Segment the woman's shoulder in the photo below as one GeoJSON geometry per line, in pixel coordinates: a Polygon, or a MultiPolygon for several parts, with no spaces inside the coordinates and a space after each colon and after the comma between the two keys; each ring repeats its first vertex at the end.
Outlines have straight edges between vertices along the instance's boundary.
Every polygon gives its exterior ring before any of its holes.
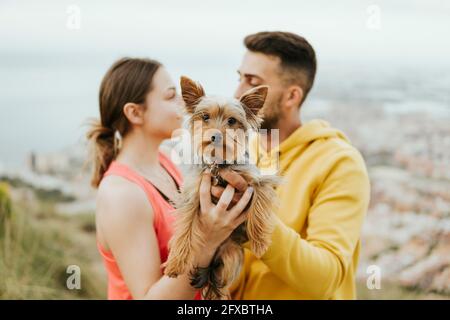
{"type": "Polygon", "coordinates": [[[110,250],[110,241],[116,240],[119,241],[124,236],[135,233],[143,225],[152,224],[154,219],[152,206],[147,201],[145,193],[136,185],[120,176],[111,176],[103,177],[98,189],[96,203],[96,214],[97,238],[99,242],[105,250],[110,250]]]}
{"type": "Polygon", "coordinates": [[[98,189],[96,203],[97,201],[97,213],[101,214],[107,214],[109,219],[113,215],[117,216],[117,218],[120,218],[125,215],[128,220],[131,216],[138,215],[153,216],[153,211],[151,205],[149,204],[147,196],[145,192],[141,187],[121,176],[110,175],[103,178],[98,189]]]}

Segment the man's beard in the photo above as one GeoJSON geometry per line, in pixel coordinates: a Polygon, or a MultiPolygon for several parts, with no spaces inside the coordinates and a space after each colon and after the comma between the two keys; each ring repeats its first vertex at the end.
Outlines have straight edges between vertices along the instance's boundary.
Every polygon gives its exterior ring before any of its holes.
{"type": "Polygon", "coordinates": [[[265,118],[261,124],[261,125],[260,129],[264,129],[268,130],[275,129],[277,127],[278,119],[272,118],[269,119],[265,118]]]}
{"type": "Polygon", "coordinates": [[[278,126],[279,121],[281,116],[280,112],[281,94],[277,99],[273,99],[276,101],[274,103],[270,104],[264,108],[268,108],[269,112],[266,112],[263,116],[263,120],[260,128],[269,130],[272,129],[279,129],[278,126]]]}

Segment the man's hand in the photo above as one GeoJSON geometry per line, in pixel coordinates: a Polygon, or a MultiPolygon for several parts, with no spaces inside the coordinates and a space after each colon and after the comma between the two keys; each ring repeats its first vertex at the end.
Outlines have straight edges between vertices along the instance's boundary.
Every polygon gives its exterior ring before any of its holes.
{"type": "MultiPolygon", "coordinates": [[[[236,189],[231,202],[230,207],[233,207],[240,199],[248,187],[248,184],[242,176],[228,168],[227,169],[221,170],[219,174],[229,184],[236,189]]],[[[220,198],[225,189],[225,188],[218,186],[211,186],[211,192],[212,196],[218,199],[220,198]]]]}

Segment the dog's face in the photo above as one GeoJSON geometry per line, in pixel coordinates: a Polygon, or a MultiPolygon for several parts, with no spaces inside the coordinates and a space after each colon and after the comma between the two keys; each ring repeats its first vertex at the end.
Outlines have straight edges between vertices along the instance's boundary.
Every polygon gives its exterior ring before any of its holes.
{"type": "Polygon", "coordinates": [[[247,148],[248,130],[257,130],[262,120],[262,114],[261,110],[263,106],[267,95],[268,86],[260,86],[252,89],[243,94],[239,100],[231,98],[227,99],[219,97],[206,96],[204,90],[201,85],[186,77],[181,77],[181,89],[186,111],[189,115],[189,125],[194,142],[194,147],[197,154],[202,160],[211,163],[233,162],[243,158],[247,148]]]}

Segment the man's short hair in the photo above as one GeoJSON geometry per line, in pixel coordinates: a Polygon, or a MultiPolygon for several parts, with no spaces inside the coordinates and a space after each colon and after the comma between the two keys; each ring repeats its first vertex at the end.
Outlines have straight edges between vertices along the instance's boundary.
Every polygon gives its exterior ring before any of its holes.
{"type": "Polygon", "coordinates": [[[288,73],[282,76],[290,83],[295,83],[301,86],[304,92],[302,103],[311,89],[313,85],[315,77],[317,65],[315,52],[313,48],[305,38],[293,33],[276,31],[277,32],[260,32],[249,35],[244,39],[244,44],[249,51],[262,53],[268,55],[277,57],[280,59],[282,71],[288,73]]]}

